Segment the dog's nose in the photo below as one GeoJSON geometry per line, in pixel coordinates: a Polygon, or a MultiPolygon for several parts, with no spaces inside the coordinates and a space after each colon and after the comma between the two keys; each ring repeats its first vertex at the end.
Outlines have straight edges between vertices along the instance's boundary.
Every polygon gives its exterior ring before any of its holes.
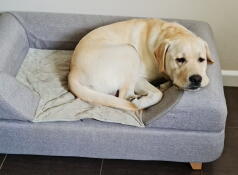
{"type": "Polygon", "coordinates": [[[201,81],[202,81],[202,77],[199,75],[193,75],[189,77],[189,81],[190,81],[192,85],[200,85],[201,81]]]}

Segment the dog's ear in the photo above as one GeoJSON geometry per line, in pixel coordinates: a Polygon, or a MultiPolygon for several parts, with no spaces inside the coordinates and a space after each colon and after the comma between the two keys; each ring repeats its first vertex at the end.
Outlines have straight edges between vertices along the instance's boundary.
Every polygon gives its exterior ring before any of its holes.
{"type": "Polygon", "coordinates": [[[161,72],[165,72],[165,60],[166,54],[168,50],[170,44],[169,41],[166,40],[164,41],[163,42],[159,44],[158,48],[156,49],[154,53],[157,61],[158,61],[159,67],[159,71],[161,72]]]}
{"type": "Polygon", "coordinates": [[[204,41],[205,45],[206,52],[207,62],[209,64],[213,64],[214,63],[214,59],[213,61],[210,50],[206,41],[204,41]]]}

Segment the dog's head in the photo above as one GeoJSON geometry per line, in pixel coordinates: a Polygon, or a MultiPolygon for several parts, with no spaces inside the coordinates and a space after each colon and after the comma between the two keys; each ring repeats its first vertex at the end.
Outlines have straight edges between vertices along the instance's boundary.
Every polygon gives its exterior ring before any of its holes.
{"type": "Polygon", "coordinates": [[[187,90],[189,89],[192,90],[198,89],[205,86],[209,83],[209,79],[206,73],[207,65],[213,63],[208,45],[205,41],[200,38],[196,36],[187,36],[183,37],[179,37],[174,39],[166,39],[160,43],[158,48],[156,49],[155,54],[159,64],[160,71],[165,73],[172,80],[174,84],[180,88],[187,90]]]}

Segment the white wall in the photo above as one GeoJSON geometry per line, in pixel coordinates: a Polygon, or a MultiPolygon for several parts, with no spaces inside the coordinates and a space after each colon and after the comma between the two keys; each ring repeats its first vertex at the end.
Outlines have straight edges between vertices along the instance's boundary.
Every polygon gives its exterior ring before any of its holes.
{"type": "Polygon", "coordinates": [[[24,11],[36,11],[53,12],[74,13],[97,14],[104,14],[125,16],[129,15],[136,16],[159,17],[169,18],[194,19],[208,22],[212,27],[214,31],[218,49],[221,59],[223,69],[238,70],[238,0],[0,0],[0,11],[7,11],[11,10],[24,11]]]}

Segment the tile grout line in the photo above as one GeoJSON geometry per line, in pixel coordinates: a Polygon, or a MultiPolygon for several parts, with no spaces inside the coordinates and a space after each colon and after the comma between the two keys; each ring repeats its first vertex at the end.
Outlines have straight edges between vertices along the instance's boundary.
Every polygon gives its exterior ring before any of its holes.
{"type": "Polygon", "coordinates": [[[5,154],[5,156],[1,164],[0,165],[0,170],[1,170],[5,161],[7,157],[7,154],[5,154]]]}
{"type": "Polygon", "coordinates": [[[102,173],[103,163],[104,163],[104,159],[102,159],[100,170],[100,174],[99,175],[103,174],[102,173]]]}
{"type": "Polygon", "coordinates": [[[227,126],[227,128],[236,129],[238,129],[238,126],[227,126]]]}

